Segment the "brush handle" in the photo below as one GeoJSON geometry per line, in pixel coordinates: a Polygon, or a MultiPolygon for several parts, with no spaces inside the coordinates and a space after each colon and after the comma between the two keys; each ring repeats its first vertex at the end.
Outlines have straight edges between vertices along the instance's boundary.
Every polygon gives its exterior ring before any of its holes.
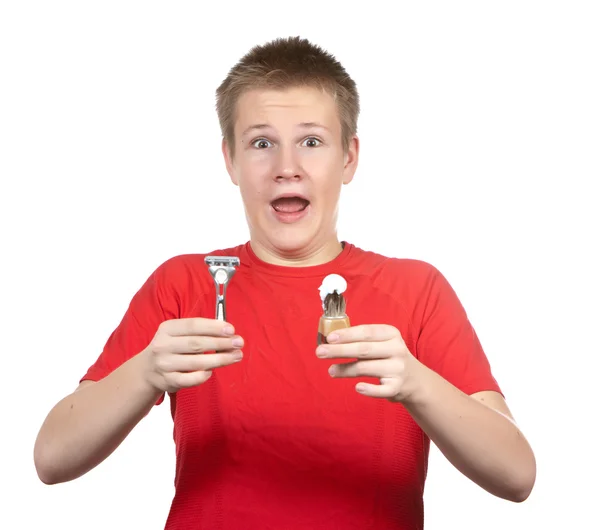
{"type": "Polygon", "coordinates": [[[317,345],[323,344],[327,344],[326,337],[332,332],[336,330],[350,327],[350,321],[349,316],[345,315],[342,317],[337,317],[333,318],[329,317],[321,317],[319,323],[317,339],[317,345]]]}

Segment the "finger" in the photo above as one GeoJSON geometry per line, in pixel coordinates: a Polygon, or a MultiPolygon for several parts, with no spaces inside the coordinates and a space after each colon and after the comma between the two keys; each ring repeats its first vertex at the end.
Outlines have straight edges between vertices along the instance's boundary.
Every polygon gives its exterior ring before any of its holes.
{"type": "Polygon", "coordinates": [[[158,363],[159,369],[165,373],[184,372],[209,371],[225,366],[237,363],[244,357],[241,351],[234,351],[229,353],[202,354],[192,355],[171,355],[163,357],[158,363]]]}
{"type": "Polygon", "coordinates": [[[358,383],[355,388],[357,392],[363,395],[375,398],[391,399],[398,395],[401,390],[400,385],[388,379],[382,379],[382,384],[358,383]]]}
{"type": "Polygon", "coordinates": [[[202,336],[192,335],[190,336],[170,336],[162,347],[167,351],[175,354],[200,353],[210,351],[219,352],[243,348],[244,342],[242,338],[238,336],[227,338],[208,336],[202,336]]]}
{"type": "Polygon", "coordinates": [[[190,388],[205,383],[212,375],[212,371],[194,371],[196,372],[180,373],[171,373],[167,379],[170,386],[177,388],[190,388]]]}
{"type": "Polygon", "coordinates": [[[368,325],[362,325],[336,330],[331,333],[327,336],[327,342],[332,343],[369,342],[376,342],[387,341],[397,337],[400,332],[394,327],[389,325],[379,324],[370,324],[368,325]]]}
{"type": "Polygon", "coordinates": [[[339,378],[365,377],[384,378],[391,378],[398,377],[397,374],[401,373],[403,367],[396,362],[391,362],[388,360],[371,360],[367,361],[360,361],[330,365],[329,371],[330,377],[339,378]]]}
{"type": "Polygon", "coordinates": [[[229,323],[218,320],[202,318],[188,318],[168,320],[163,322],[160,327],[171,336],[187,336],[194,335],[222,337],[232,336],[235,332],[234,327],[229,323]]]}
{"type": "Polygon", "coordinates": [[[387,342],[355,342],[351,343],[343,343],[320,345],[316,351],[317,356],[321,358],[346,358],[369,359],[382,359],[391,357],[393,350],[387,342]]]}

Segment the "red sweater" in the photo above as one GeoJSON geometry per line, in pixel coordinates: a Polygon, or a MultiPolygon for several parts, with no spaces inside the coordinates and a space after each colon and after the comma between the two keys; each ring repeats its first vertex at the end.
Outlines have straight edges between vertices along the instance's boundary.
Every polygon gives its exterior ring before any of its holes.
{"type": "MultiPolygon", "coordinates": [[[[299,268],[277,266],[261,262],[248,244],[209,253],[240,256],[241,264],[227,291],[227,317],[246,342],[243,362],[216,370],[206,384],[170,395],[176,450],[176,491],[165,529],[255,530],[416,529],[423,528],[423,491],[427,467],[429,440],[401,405],[359,395],[354,388],[359,379],[332,379],[326,371],[331,363],[315,356],[317,329],[322,310],[318,289],[324,276],[335,272],[347,279],[347,313],[353,325],[369,323],[391,324],[399,329],[412,355],[466,393],[499,389],[477,337],[456,294],[438,270],[423,261],[389,258],[346,244],[341,254],[328,264],[299,268]]],[[[121,323],[109,338],[102,353],[82,379],[100,380],[149,344],[162,320],[192,317],[215,318],[215,287],[204,261],[205,254],[176,256],[162,264],[136,293],[121,323]]]]}

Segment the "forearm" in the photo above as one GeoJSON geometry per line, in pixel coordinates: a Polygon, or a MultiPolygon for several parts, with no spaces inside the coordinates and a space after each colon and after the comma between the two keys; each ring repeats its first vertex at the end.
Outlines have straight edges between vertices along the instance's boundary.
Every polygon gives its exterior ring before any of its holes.
{"type": "Polygon", "coordinates": [[[34,460],[39,477],[44,483],[53,484],[72,480],[86,473],[105,459],[114,451],[137,424],[149,412],[161,394],[144,381],[142,364],[144,360],[141,354],[131,359],[102,380],[79,389],[59,402],[50,412],[40,430],[34,447],[34,460]]]}
{"type": "Polygon", "coordinates": [[[520,430],[510,418],[462,392],[432,371],[421,365],[421,383],[413,398],[404,405],[423,430],[452,464],[466,476],[489,492],[497,496],[517,502],[525,499],[529,494],[535,478],[535,459],[530,446],[520,430]]]}

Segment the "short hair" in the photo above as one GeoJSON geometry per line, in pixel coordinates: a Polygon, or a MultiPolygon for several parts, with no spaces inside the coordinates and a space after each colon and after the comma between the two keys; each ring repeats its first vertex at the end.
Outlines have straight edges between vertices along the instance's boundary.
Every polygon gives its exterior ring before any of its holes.
{"type": "Polygon", "coordinates": [[[351,137],[356,134],[358,117],[360,109],[359,98],[355,81],[351,78],[342,65],[334,56],[306,39],[298,37],[277,38],[265,44],[255,46],[232,67],[227,76],[216,91],[216,108],[222,134],[232,153],[234,152],[234,131],[237,103],[241,95],[252,89],[270,89],[281,90],[298,87],[312,87],[326,91],[333,97],[337,105],[342,131],[342,142],[345,152],[348,148],[351,137]]]}

